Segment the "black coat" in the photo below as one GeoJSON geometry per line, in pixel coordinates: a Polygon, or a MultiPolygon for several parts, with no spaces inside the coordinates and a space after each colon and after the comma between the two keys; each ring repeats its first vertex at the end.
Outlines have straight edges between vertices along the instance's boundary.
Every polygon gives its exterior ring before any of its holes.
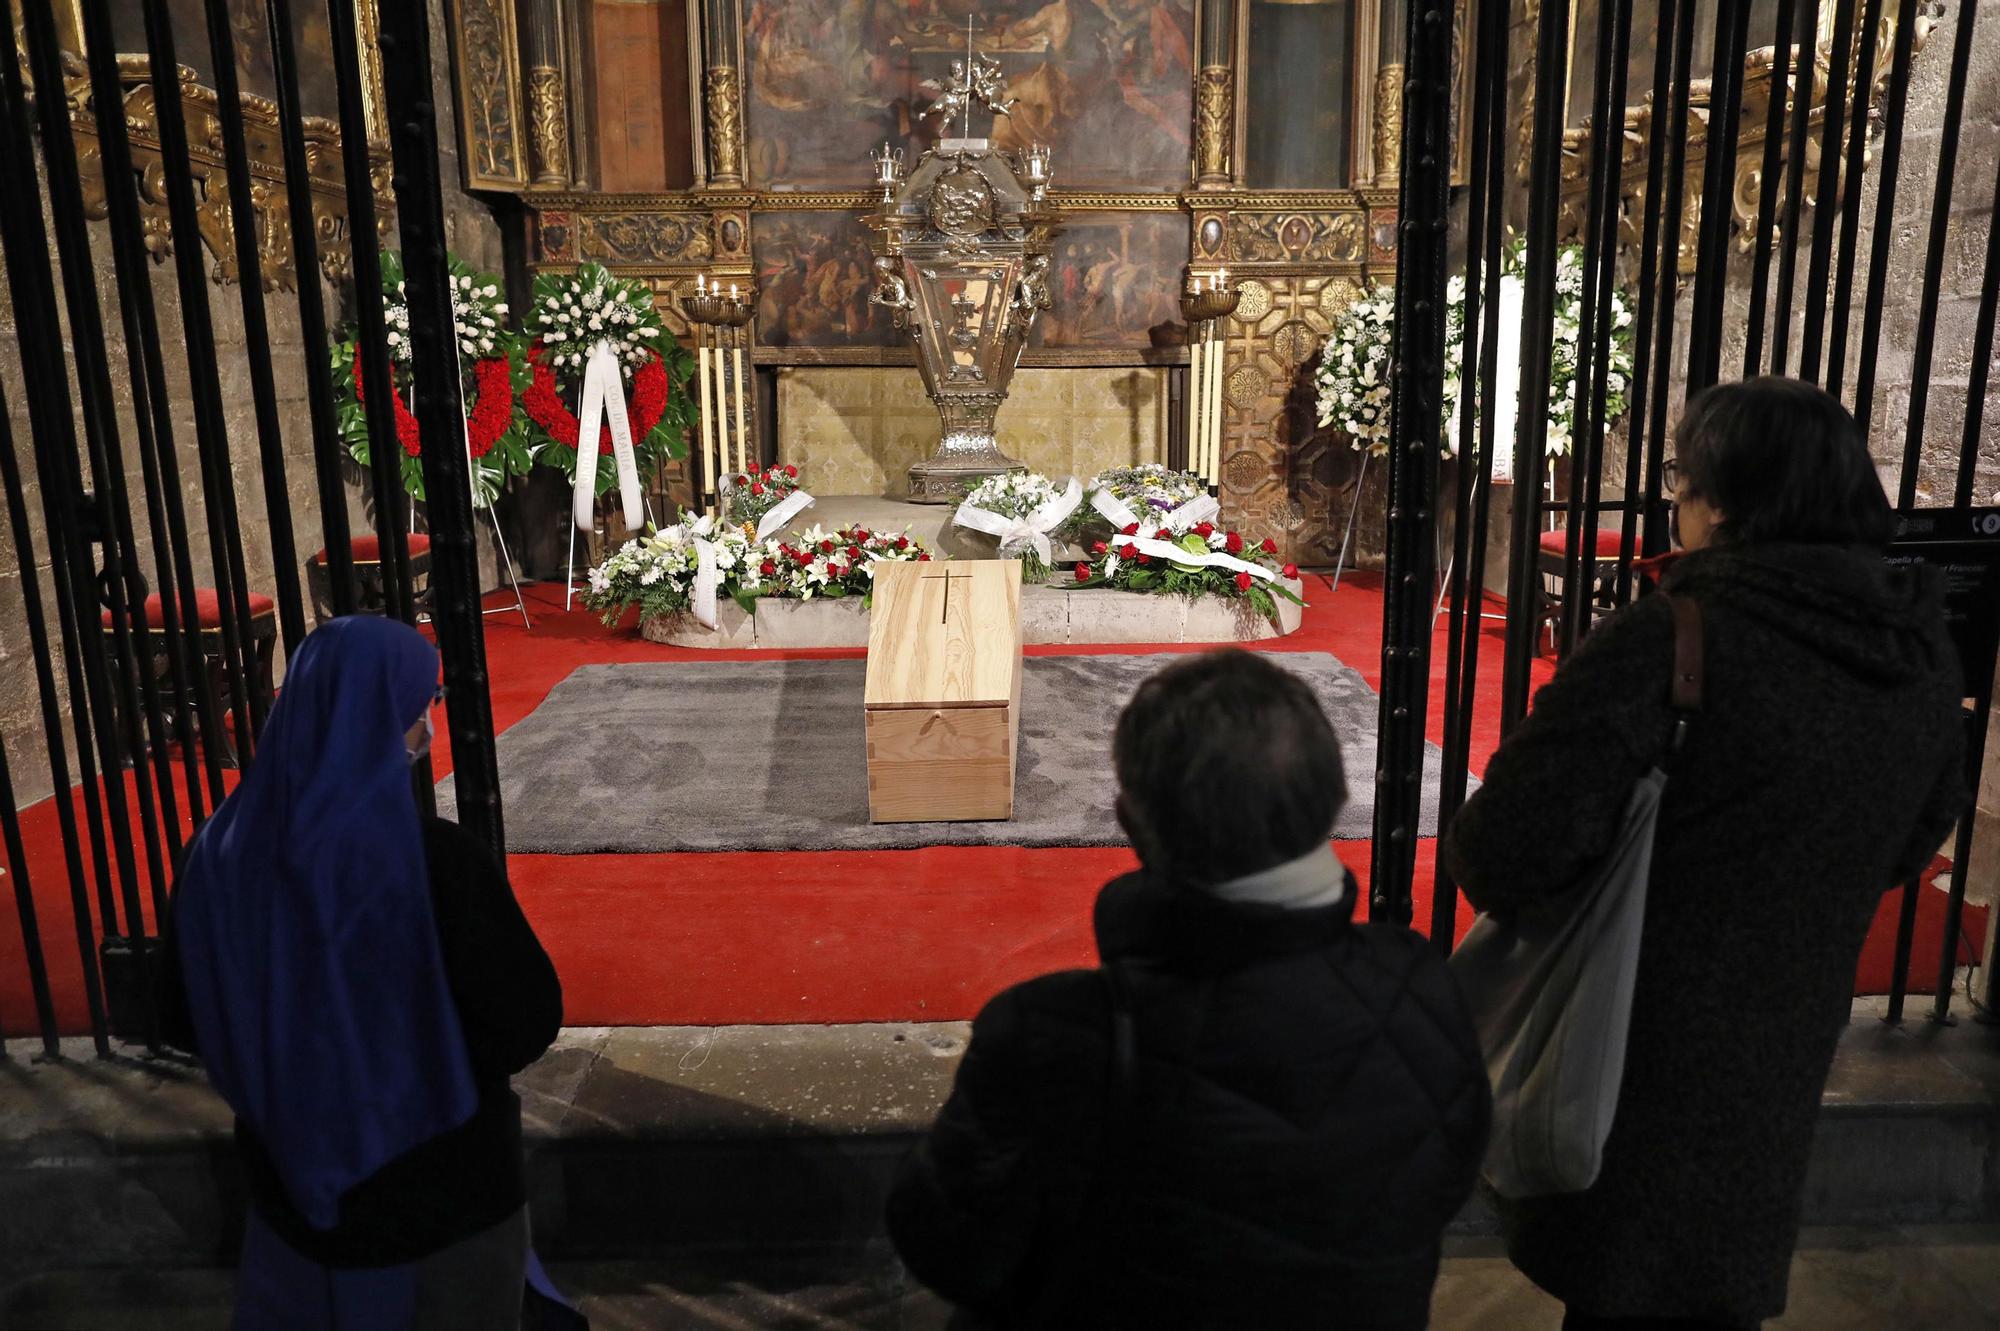
{"type": "Polygon", "coordinates": [[[1095,911],[1099,952],[1119,969],[1133,1013],[1138,1056],[1133,1121],[1114,1126],[1116,1164],[1101,1174],[1110,1070],[1110,995],[1098,971],[1046,975],[999,994],[979,1016],[953,1092],[930,1136],[906,1163],[889,1203],[889,1227],[911,1273],[938,1292],[1002,1325],[1161,1328],[1420,1328],[1426,1325],[1443,1228],[1472,1193],[1491,1105],[1472,1027],[1453,979],[1424,939],[1399,927],[1352,923],[1353,883],[1341,905],[1307,910],[1234,905],[1133,874],[1106,887],[1095,911]],[[1040,1316],[1034,1300],[1073,1270],[1083,1283],[1057,1316],[1040,1316]]]}
{"type": "MultiPolygon", "coordinates": [[[[1602,1316],[1682,1316],[1749,1325],[1782,1312],[1813,1130],[1837,1037],[1848,1018],[1858,955],[1883,893],[1926,865],[1965,803],[1959,673],[1933,578],[1887,569],[1880,558],[1831,546],[1715,548],[1686,556],[1666,578],[1665,590],[1698,601],[1705,621],[1706,704],[1671,772],[1658,827],[1622,1093],[1599,1182],[1586,1193],[1507,1207],[1511,1255],[1526,1275],[1575,1307],[1602,1316]]],[[[1670,607],[1656,595],[1606,620],[1537,696],[1532,714],[1502,745],[1447,835],[1447,861],[1475,906],[1506,911],[1546,908],[1606,851],[1633,783],[1664,752],[1673,633],[1670,607]]]]}
{"type": "MultiPolygon", "coordinates": [[[[249,1125],[237,1120],[236,1138],[252,1200],[267,1224],[301,1254],[328,1267],[392,1266],[419,1259],[499,1223],[526,1204],[520,1105],[509,1079],[544,1053],[560,1031],[564,1006],[557,974],[513,896],[509,882],[482,843],[451,821],[428,817],[423,828],[433,904],[445,973],[465,1037],[479,1102],[473,1116],[461,1125],[413,1148],[343,1194],[336,1228],[314,1231],[292,1203],[267,1150],[249,1125]]],[[[170,927],[164,942],[159,986],[163,1040],[198,1054],[183,983],[178,948],[170,927]]]]}

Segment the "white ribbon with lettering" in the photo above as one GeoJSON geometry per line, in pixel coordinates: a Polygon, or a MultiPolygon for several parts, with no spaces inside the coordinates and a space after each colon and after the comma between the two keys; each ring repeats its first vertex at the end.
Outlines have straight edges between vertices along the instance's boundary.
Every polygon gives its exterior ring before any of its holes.
{"type": "Polygon", "coordinates": [[[608,422],[626,526],[637,531],[644,519],[635,450],[618,361],[607,340],[600,340],[590,352],[581,393],[577,458],[573,506],[573,518],[578,528],[588,533],[594,529],[597,468],[601,425],[608,422]]]}
{"type": "Polygon", "coordinates": [[[970,502],[962,503],[954,515],[955,524],[997,537],[1001,555],[1016,555],[1031,547],[1043,565],[1053,564],[1053,547],[1048,535],[1073,514],[1082,501],[1082,487],[1073,475],[1061,494],[1043,504],[1026,517],[1015,517],[972,506],[970,502]]]}
{"type": "Polygon", "coordinates": [[[1218,551],[1195,553],[1173,542],[1141,537],[1117,537],[1111,542],[1113,554],[1107,561],[1107,578],[1116,569],[1118,557],[1139,554],[1172,562],[1188,568],[1218,567],[1237,572],[1245,572],[1260,580],[1276,582],[1280,580],[1278,574],[1261,565],[1218,551]]]}
{"type": "Polygon", "coordinates": [[[801,512],[815,503],[813,496],[802,490],[797,490],[767,512],[758,521],[754,539],[760,543],[782,530],[801,512]]]}

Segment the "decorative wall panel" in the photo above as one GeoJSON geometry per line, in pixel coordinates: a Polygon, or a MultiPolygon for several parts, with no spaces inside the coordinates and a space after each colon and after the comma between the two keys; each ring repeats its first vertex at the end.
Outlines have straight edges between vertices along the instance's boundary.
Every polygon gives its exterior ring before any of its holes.
{"type": "Polygon", "coordinates": [[[531,174],[515,20],[508,0],[451,0],[456,35],[462,169],[468,189],[518,190],[529,182],[531,174]]]}
{"type": "Polygon", "coordinates": [[[759,299],[758,333],[761,345],[774,348],[885,347],[900,344],[884,308],[870,304],[872,257],[858,212],[789,212],[757,213],[752,224],[759,299]]]}

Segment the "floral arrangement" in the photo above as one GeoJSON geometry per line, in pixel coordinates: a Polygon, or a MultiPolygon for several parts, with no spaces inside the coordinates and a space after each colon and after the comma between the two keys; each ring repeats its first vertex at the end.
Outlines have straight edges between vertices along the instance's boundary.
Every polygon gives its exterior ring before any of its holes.
{"type": "Polygon", "coordinates": [[[746,572],[746,586],[753,595],[809,600],[862,596],[865,605],[872,600],[874,563],[884,560],[927,562],[931,557],[920,541],[905,532],[881,533],[862,528],[845,528],[828,531],[816,525],[801,533],[795,543],[773,537],[757,549],[761,557],[746,572]]]}
{"type": "MultiPolygon", "coordinates": [[[[1390,348],[1394,324],[1394,292],[1383,287],[1350,305],[1323,348],[1318,377],[1319,425],[1333,425],[1348,434],[1355,447],[1381,457],[1388,449],[1390,348]]],[[[1584,268],[1582,247],[1571,243],[1557,250],[1546,452],[1551,456],[1567,456],[1574,445],[1578,350],[1582,331],[1584,268]]],[[[1606,372],[1606,427],[1616,426],[1628,410],[1628,394],[1634,370],[1633,315],[1622,291],[1614,287],[1610,294],[1611,331],[1606,372]]],[[[1446,367],[1442,394],[1448,410],[1460,401],[1466,340],[1466,288],[1462,274],[1448,283],[1446,309],[1446,367]]],[[[1503,257],[1502,282],[1519,283],[1526,268],[1525,238],[1519,238],[1503,257]]],[[[1440,447],[1450,457],[1456,445],[1456,434],[1448,426],[1440,447]]]]}
{"type": "MultiPolygon", "coordinates": [[[[509,307],[499,299],[499,281],[453,257],[449,261],[454,320],[467,416],[465,430],[479,503],[491,504],[508,477],[526,473],[536,461],[537,446],[531,442],[514,405],[525,374],[516,336],[505,326],[509,307]]],[[[405,490],[420,501],[424,496],[421,429],[408,401],[413,363],[409,309],[401,254],[390,250],[381,255],[383,313],[391,362],[390,394],[401,455],[400,472],[405,490]]],[[[371,462],[364,376],[358,350],[358,330],[352,326],[330,352],[337,429],[351,456],[365,467],[371,462]]]]}
{"type": "Polygon", "coordinates": [[[1158,463],[1145,463],[1136,466],[1109,469],[1093,477],[1085,488],[1087,496],[1102,492],[1120,500],[1140,512],[1148,510],[1168,512],[1207,493],[1206,480],[1198,473],[1174,470],[1158,463]]]}
{"type": "MultiPolygon", "coordinates": [[[[829,531],[816,526],[801,534],[795,543],[776,538],[757,544],[743,527],[721,526],[706,536],[715,551],[720,593],[749,611],[760,597],[806,600],[872,596],[873,563],[887,559],[928,561],[931,555],[908,533],[879,533],[856,527],[829,531]]],[[[583,603],[611,626],[635,606],[643,619],[690,610],[699,558],[692,533],[683,526],[630,539],[589,572],[583,603]]]]}
{"type": "MultiPolygon", "coordinates": [[[[988,476],[971,490],[964,501],[965,506],[1023,522],[1063,497],[1065,490],[1047,476],[1031,472],[1010,472],[988,476]]],[[[1023,582],[1044,582],[1052,572],[1050,564],[1029,540],[1002,537],[1000,551],[1004,557],[1021,557],[1023,582]]]]}
{"type": "Polygon", "coordinates": [[[731,479],[731,484],[726,494],[726,515],[731,523],[754,528],[763,516],[799,490],[798,470],[796,466],[774,464],[755,474],[736,473],[731,479]]]}
{"type": "Polygon", "coordinates": [[[1089,558],[1078,562],[1072,571],[1075,584],[1081,587],[1108,586],[1121,590],[1194,596],[1215,596],[1246,601],[1258,615],[1276,618],[1278,596],[1302,606],[1305,601],[1277,578],[1257,576],[1248,565],[1285,579],[1297,579],[1297,565],[1277,563],[1277,544],[1268,537],[1253,546],[1239,532],[1204,521],[1179,536],[1163,525],[1149,532],[1132,523],[1109,540],[1092,543],[1089,558]]]}
{"type": "Polygon", "coordinates": [[[1378,457],[1386,454],[1389,442],[1391,349],[1394,329],[1394,292],[1385,286],[1363,294],[1340,315],[1323,348],[1317,374],[1318,425],[1337,427],[1349,437],[1353,447],[1378,457]]]}
{"type": "MultiPolygon", "coordinates": [[[[621,391],[629,394],[628,416],[642,484],[651,480],[664,460],[685,456],[687,430],[696,420],[696,406],[686,388],[693,360],[665,328],[644,281],[618,279],[599,264],[585,262],[574,274],[544,273],[536,278],[525,331],[532,340],[525,355],[532,375],[522,403],[540,441],[551,445],[543,455],[573,479],[581,425],[570,404],[579,394],[592,353],[600,341],[608,344],[619,365],[621,391]]],[[[616,483],[616,467],[597,467],[595,489],[601,495],[616,483]]],[[[600,432],[600,447],[608,453],[613,440],[607,424],[600,432]]]]}

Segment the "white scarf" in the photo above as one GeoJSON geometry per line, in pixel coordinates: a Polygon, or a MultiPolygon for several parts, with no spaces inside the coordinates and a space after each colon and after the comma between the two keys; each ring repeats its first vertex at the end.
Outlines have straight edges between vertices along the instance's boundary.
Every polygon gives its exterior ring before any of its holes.
{"type": "Polygon", "coordinates": [[[1202,890],[1219,900],[1230,903],[1271,905],[1289,909],[1309,909],[1337,905],[1345,895],[1347,874],[1328,841],[1324,841],[1297,859],[1248,875],[1209,886],[1202,890]]]}

